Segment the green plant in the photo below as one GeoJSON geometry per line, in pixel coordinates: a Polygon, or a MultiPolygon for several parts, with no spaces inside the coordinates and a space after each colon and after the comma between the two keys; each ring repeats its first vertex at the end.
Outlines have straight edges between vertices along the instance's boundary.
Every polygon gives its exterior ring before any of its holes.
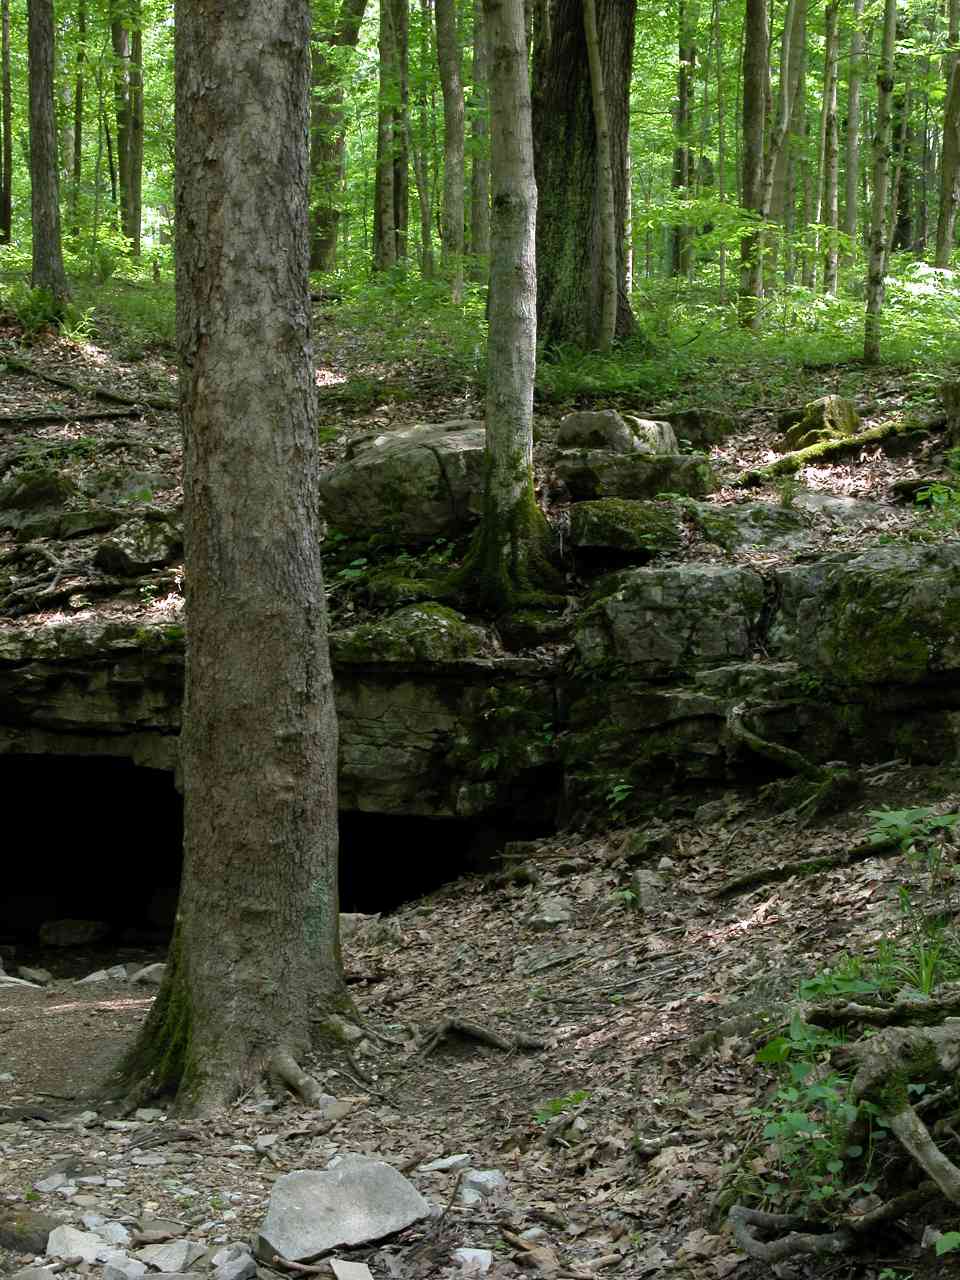
{"type": "Polygon", "coordinates": [[[960,819],[960,814],[939,814],[932,807],[925,806],[898,810],[894,810],[887,807],[877,810],[868,811],[868,816],[874,821],[868,832],[868,839],[873,843],[885,843],[890,840],[896,841],[904,853],[927,847],[938,833],[953,828],[960,819]]]}
{"type": "Polygon", "coordinates": [[[580,1104],[590,1096],[587,1090],[576,1090],[567,1095],[546,1101],[535,1113],[535,1119],[537,1123],[544,1124],[571,1108],[580,1104]]]}
{"type": "Polygon", "coordinates": [[[622,888],[614,891],[613,898],[621,904],[624,908],[631,909],[635,909],[639,900],[637,892],[630,888],[622,888]]]}
{"type": "Polygon", "coordinates": [[[616,814],[622,810],[635,790],[635,786],[624,778],[620,778],[609,786],[605,794],[607,803],[611,811],[616,814]]]}
{"type": "Polygon", "coordinates": [[[950,1252],[960,1250],[960,1232],[956,1231],[949,1231],[944,1233],[936,1240],[935,1247],[935,1252],[938,1257],[950,1252]]]}
{"type": "Polygon", "coordinates": [[[918,491],[915,500],[917,504],[926,507],[925,531],[931,534],[954,534],[960,527],[960,489],[938,481],[918,491]]]}
{"type": "Polygon", "coordinates": [[[9,308],[23,330],[25,337],[32,338],[42,331],[56,326],[60,320],[63,313],[63,305],[58,303],[50,289],[42,287],[32,287],[18,281],[10,288],[7,299],[9,308]]]}
{"type": "Polygon", "coordinates": [[[67,303],[63,308],[58,321],[59,330],[62,335],[70,340],[78,343],[87,341],[94,336],[96,331],[93,306],[82,309],[71,303],[67,303]]]}
{"type": "Polygon", "coordinates": [[[792,475],[787,475],[776,478],[775,485],[777,490],[779,505],[785,509],[793,508],[796,498],[803,490],[803,484],[792,475]]]}

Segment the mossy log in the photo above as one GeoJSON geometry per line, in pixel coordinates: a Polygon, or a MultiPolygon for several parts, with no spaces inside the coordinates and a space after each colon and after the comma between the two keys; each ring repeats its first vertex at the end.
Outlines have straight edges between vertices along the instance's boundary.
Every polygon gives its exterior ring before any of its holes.
{"type": "Polygon", "coordinates": [[[898,421],[884,423],[868,429],[850,437],[826,440],[786,454],[767,466],[751,469],[741,474],[733,483],[735,487],[746,488],[759,486],[777,477],[792,475],[811,464],[856,454],[863,449],[916,429],[909,425],[898,421]]]}

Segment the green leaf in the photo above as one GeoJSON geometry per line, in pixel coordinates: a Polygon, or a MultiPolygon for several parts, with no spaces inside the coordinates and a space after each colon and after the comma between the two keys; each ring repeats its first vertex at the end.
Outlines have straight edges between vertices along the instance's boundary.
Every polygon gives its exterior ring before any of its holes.
{"type": "Polygon", "coordinates": [[[960,1249],[960,1232],[956,1231],[950,1231],[942,1234],[937,1240],[935,1246],[936,1255],[939,1256],[960,1249]]]}

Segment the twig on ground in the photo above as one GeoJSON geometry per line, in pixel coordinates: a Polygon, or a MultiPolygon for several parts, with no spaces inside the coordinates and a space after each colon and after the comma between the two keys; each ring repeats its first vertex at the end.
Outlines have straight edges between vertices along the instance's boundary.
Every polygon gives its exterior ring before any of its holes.
{"type": "Polygon", "coordinates": [[[533,1051],[544,1050],[547,1046],[545,1041],[519,1033],[512,1036],[503,1036],[471,1021],[449,1017],[428,1033],[420,1050],[420,1055],[425,1057],[434,1051],[443,1039],[455,1034],[484,1043],[505,1052],[512,1053],[522,1049],[533,1051]]]}

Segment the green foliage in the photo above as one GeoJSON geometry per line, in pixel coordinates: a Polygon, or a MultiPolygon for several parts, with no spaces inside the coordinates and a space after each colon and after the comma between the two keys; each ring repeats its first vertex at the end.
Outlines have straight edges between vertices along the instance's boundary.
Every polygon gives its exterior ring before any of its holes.
{"type": "Polygon", "coordinates": [[[953,1231],[944,1232],[936,1241],[935,1246],[936,1256],[940,1257],[948,1253],[960,1250],[960,1231],[953,1231]]]}
{"type": "Polygon", "coordinates": [[[34,338],[42,331],[56,327],[61,319],[63,310],[50,289],[30,286],[18,281],[8,289],[6,301],[7,306],[28,340],[34,338]]]}
{"type": "Polygon", "coordinates": [[[586,1100],[590,1096],[587,1090],[576,1090],[565,1096],[551,1099],[545,1102],[535,1113],[535,1119],[537,1123],[542,1125],[547,1123],[552,1119],[562,1114],[569,1109],[578,1105],[586,1100]]]}
{"type": "Polygon", "coordinates": [[[885,843],[890,840],[895,840],[904,852],[928,847],[935,836],[954,827],[960,819],[960,814],[939,814],[932,808],[927,806],[897,810],[887,807],[867,812],[873,823],[867,834],[872,843],[885,843]]]}

